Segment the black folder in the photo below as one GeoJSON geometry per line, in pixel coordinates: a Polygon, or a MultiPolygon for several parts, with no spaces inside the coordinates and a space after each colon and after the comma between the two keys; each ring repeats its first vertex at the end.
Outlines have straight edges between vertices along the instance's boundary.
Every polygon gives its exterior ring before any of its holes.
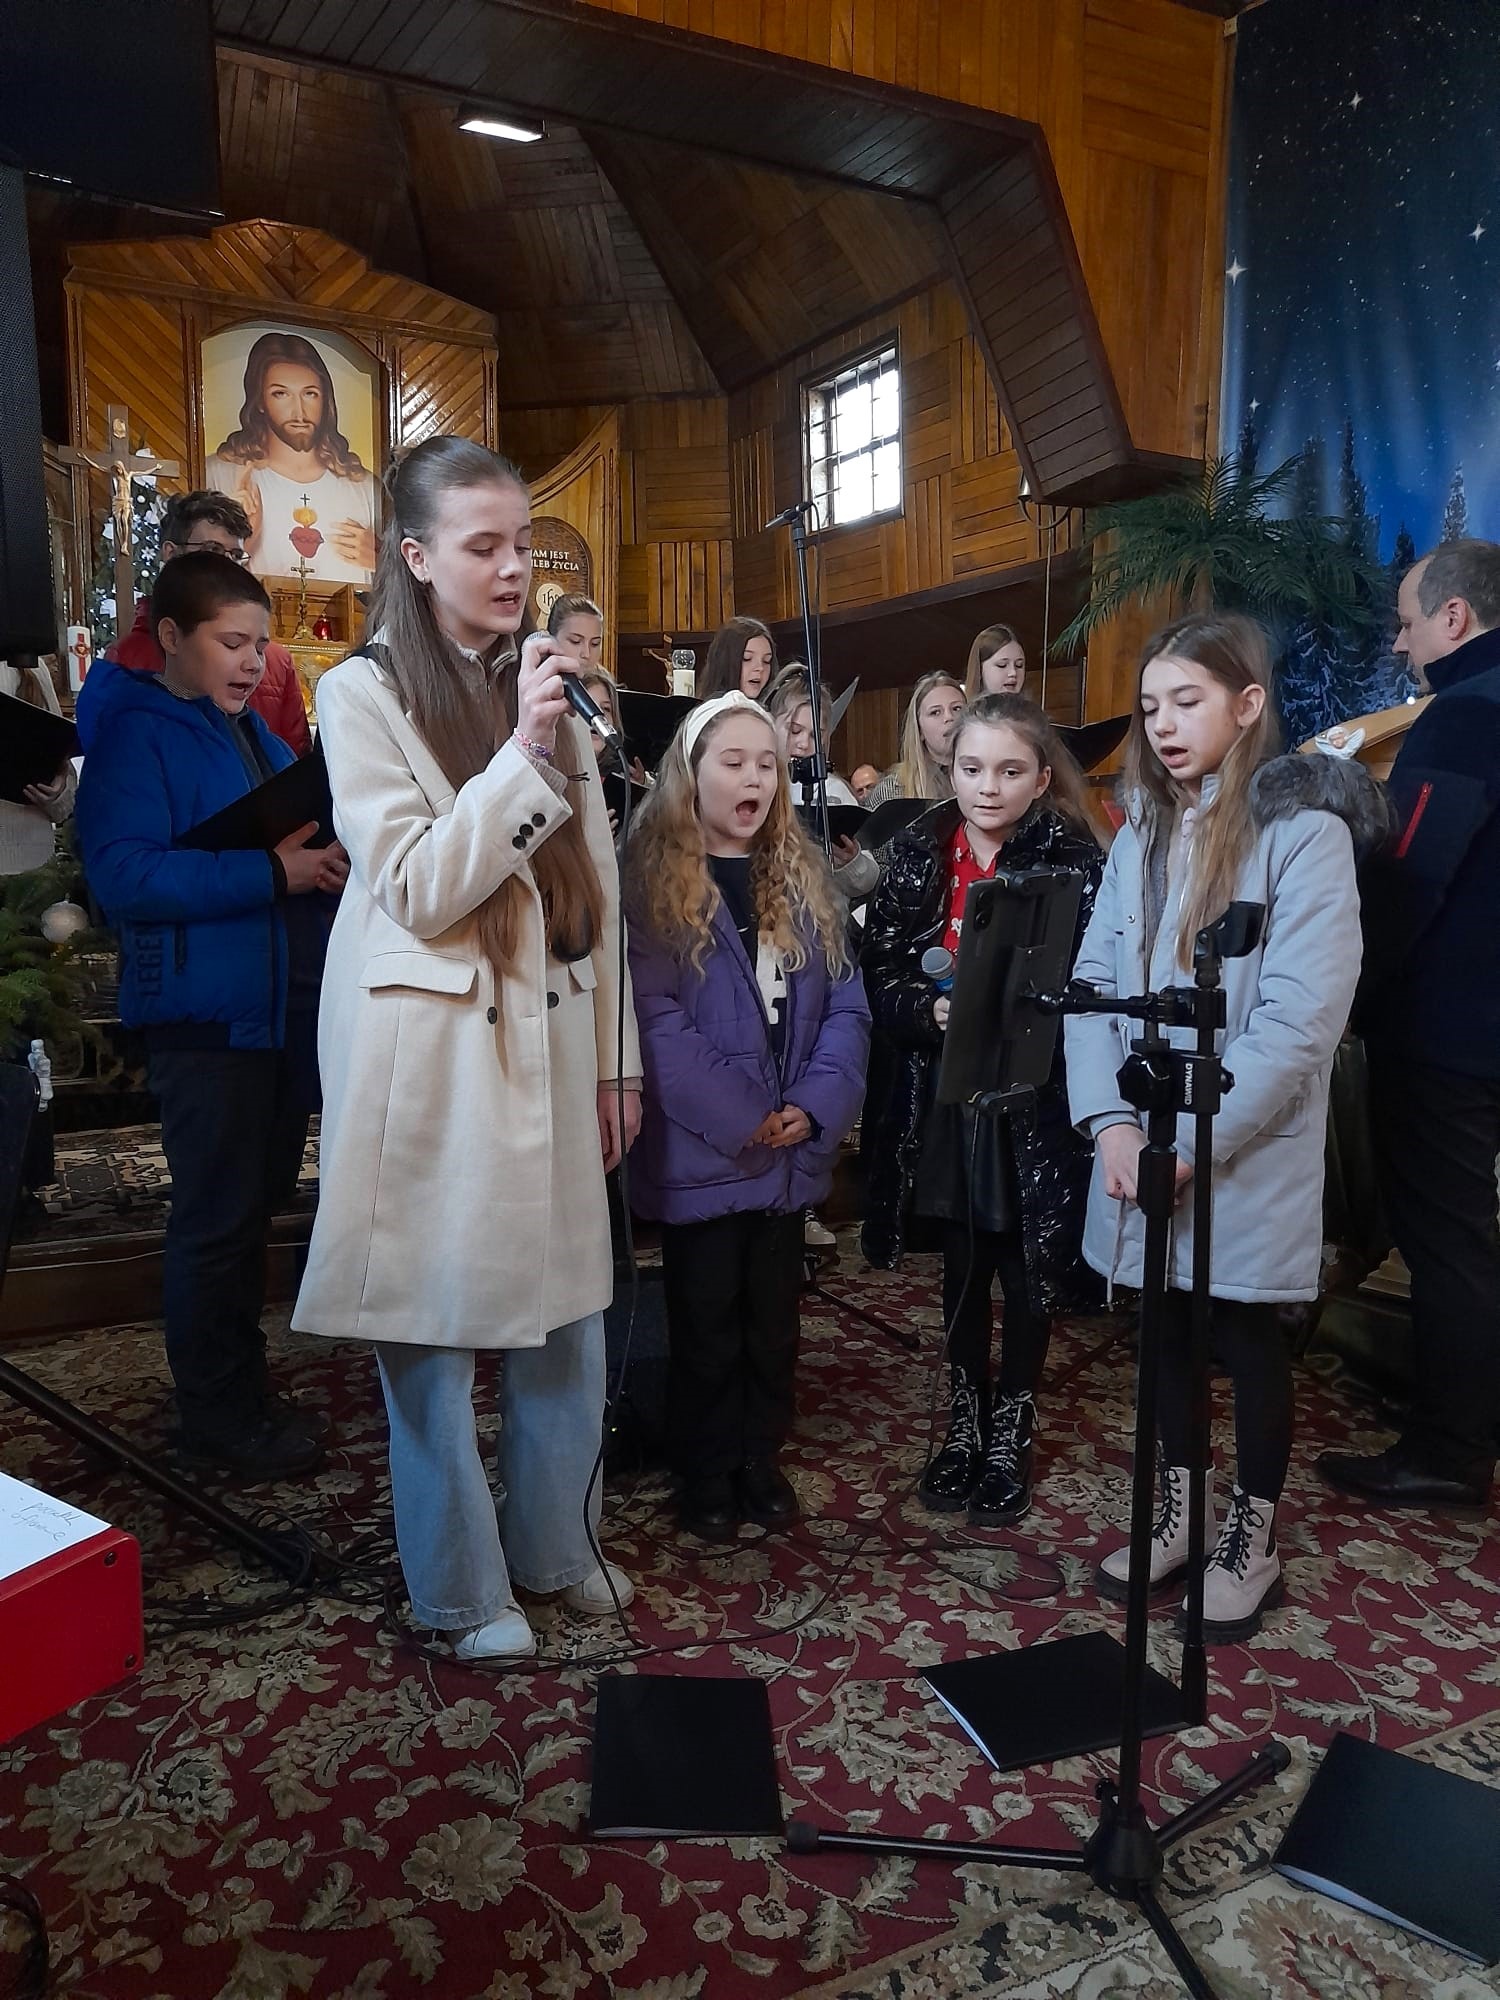
{"type": "Polygon", "coordinates": [[[249,849],[273,850],[288,836],[310,822],[316,822],[318,830],[306,844],[311,848],[327,847],[335,838],[328,773],[320,745],[315,745],[313,751],[180,836],[178,846],[212,853],[249,849]]]}
{"type": "Polygon", "coordinates": [[[904,798],[894,798],[886,801],[869,813],[859,835],[862,844],[872,851],[878,851],[934,805],[936,801],[904,798]]]}
{"type": "Polygon", "coordinates": [[[620,686],[618,693],[620,725],[630,751],[649,770],[654,770],[666,753],[683,719],[697,704],[696,697],[654,693],[620,686]]]}
{"type": "Polygon", "coordinates": [[[21,804],[27,785],[52,783],[70,758],[79,754],[80,746],[76,728],[71,721],[9,695],[0,694],[0,798],[21,804]]]}
{"type": "Polygon", "coordinates": [[[1500,1790],[1341,1732],[1335,1736],[1274,1858],[1274,1868],[1294,1881],[1484,1964],[1500,1961],[1500,1790]]]}
{"type": "Polygon", "coordinates": [[[1118,748],[1128,733],[1131,719],[1128,714],[1075,726],[1059,726],[1058,733],[1084,772],[1092,770],[1118,748]]]}
{"type": "Polygon", "coordinates": [[[617,769],[601,765],[600,776],[601,787],[606,807],[615,813],[620,824],[624,823],[624,810],[628,796],[631,825],[649,795],[649,787],[623,777],[617,769]]]}
{"type": "MultiPolygon", "coordinates": [[[[830,802],[828,809],[830,836],[835,841],[845,837],[860,841],[864,839],[864,831],[871,817],[867,809],[861,806],[844,803],[830,802]]],[[[820,816],[815,800],[806,800],[796,808],[798,815],[808,830],[816,839],[821,837],[820,816]]]]}
{"type": "MultiPolygon", "coordinates": [[[[1109,1634],[1099,1631],[1012,1651],[995,1653],[932,1667],[923,1678],[993,1764],[1002,1771],[1098,1751],[1119,1744],[1123,1725],[1124,1650],[1109,1634]]],[[[1144,1694],[1144,1734],[1148,1737],[1172,1733],[1189,1722],[1179,1688],[1148,1666],[1144,1694]]]]}
{"type": "Polygon", "coordinates": [[[782,1835],[784,1823],[776,1776],[766,1683],[750,1678],[644,1675],[603,1675],[598,1681],[589,1829],[596,1839],[782,1835]]]}

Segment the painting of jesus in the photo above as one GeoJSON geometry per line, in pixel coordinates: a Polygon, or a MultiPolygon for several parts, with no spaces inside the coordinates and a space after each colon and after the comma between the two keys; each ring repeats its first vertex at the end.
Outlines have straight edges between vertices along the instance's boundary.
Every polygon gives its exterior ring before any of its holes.
{"type": "Polygon", "coordinates": [[[379,399],[378,368],[372,357],[343,337],[321,332],[315,336],[287,326],[242,325],[209,336],[203,343],[204,437],[220,439],[206,461],[206,485],[237,498],[250,519],[249,564],[256,575],[367,587],[373,579],[379,528],[374,460],[379,399]],[[339,389],[343,388],[345,414],[341,420],[339,389]]]}

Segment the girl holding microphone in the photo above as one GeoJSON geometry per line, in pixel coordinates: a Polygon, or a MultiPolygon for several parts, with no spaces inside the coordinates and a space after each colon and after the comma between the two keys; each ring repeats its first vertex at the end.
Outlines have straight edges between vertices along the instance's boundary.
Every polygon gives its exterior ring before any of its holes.
{"type": "Polygon", "coordinates": [[[584,1513],[597,1525],[598,1491],[591,1488],[606,1394],[602,1313],[613,1288],[605,1180],[639,1125],[639,1065],[632,1009],[617,983],[618,878],[606,811],[584,730],[566,711],[557,641],[534,633],[516,650],[531,570],[528,492],[512,465],[467,439],[433,438],[395,465],[371,617],[374,639],[320,681],[319,725],[351,876],[330,940],[319,1031],[324,1091],[321,1198],[294,1326],[373,1345],[389,1414],[391,1479],[398,1547],[416,1620],[453,1633],[460,1658],[524,1657],[536,1643],[512,1584],[603,1614],[634,1594],[621,1572],[602,1573],[584,1513]],[[477,1442],[472,1392],[478,1356],[503,1350],[498,1507],[477,1442]]]}

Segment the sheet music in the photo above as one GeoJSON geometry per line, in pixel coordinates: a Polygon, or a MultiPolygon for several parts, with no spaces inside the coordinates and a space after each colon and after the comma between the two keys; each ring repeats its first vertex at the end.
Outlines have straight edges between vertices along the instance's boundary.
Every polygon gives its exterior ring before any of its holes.
{"type": "Polygon", "coordinates": [[[0,1581],[106,1530],[110,1524],[33,1487],[0,1472],[0,1581]]]}

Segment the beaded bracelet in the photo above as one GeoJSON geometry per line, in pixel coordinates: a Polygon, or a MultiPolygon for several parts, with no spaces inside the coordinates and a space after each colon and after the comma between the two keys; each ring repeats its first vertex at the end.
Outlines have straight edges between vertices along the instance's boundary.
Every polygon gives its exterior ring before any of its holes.
{"type": "Polygon", "coordinates": [[[514,739],[525,755],[531,758],[552,764],[554,751],[528,737],[517,727],[514,732],[514,739]]]}

